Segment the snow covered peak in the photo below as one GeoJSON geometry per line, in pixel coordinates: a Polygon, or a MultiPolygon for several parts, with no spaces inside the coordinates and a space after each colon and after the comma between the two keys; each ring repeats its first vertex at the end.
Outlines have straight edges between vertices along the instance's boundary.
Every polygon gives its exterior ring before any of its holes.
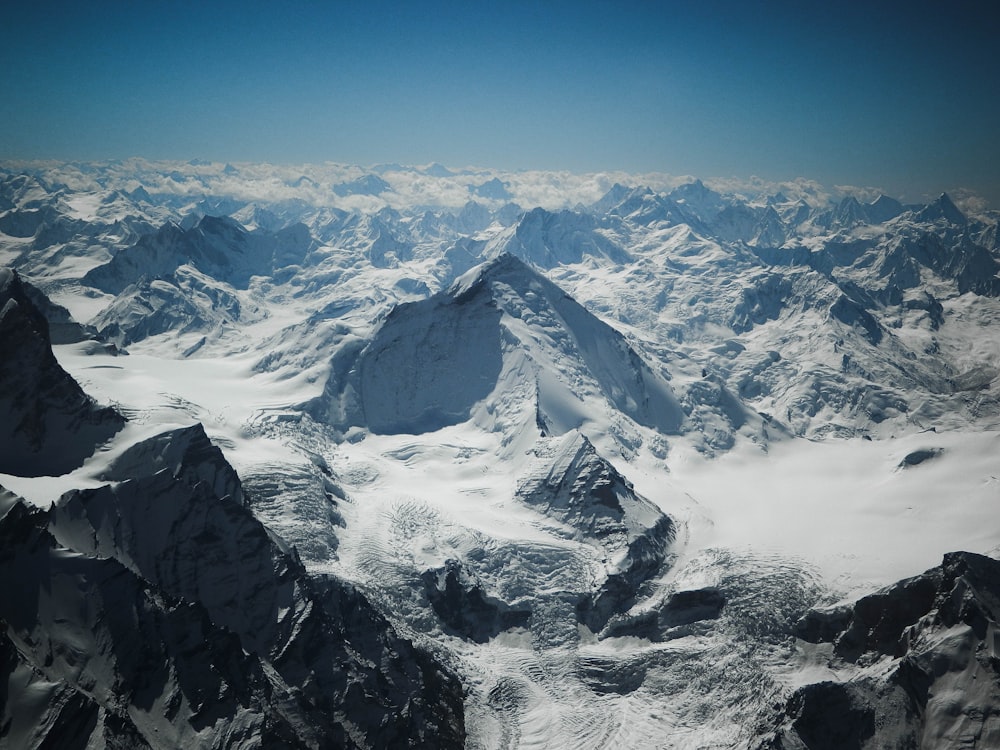
{"type": "Polygon", "coordinates": [[[608,424],[613,412],[622,412],[637,423],[666,434],[676,432],[685,418],[666,380],[650,368],[618,332],[592,315],[546,278],[513,256],[503,255],[461,277],[450,290],[425,300],[396,306],[368,341],[355,341],[337,352],[323,396],[309,406],[314,415],[338,428],[365,427],[376,433],[424,433],[473,418],[487,429],[522,433],[527,423],[549,434],[561,434],[587,423],[608,424]]]}
{"type": "Polygon", "coordinates": [[[631,607],[641,584],[660,571],[665,562],[667,550],[675,535],[675,524],[653,504],[635,492],[633,487],[580,433],[571,432],[561,437],[539,441],[534,450],[536,460],[534,470],[519,482],[517,493],[519,499],[571,528],[583,542],[600,547],[606,561],[605,578],[578,605],[579,618],[594,631],[600,631],[613,615],[631,607]]]}
{"type": "Polygon", "coordinates": [[[697,180],[687,183],[676,188],[669,193],[668,197],[677,203],[685,206],[703,221],[709,221],[725,207],[726,203],[720,194],[706,187],[701,180],[697,180]]]}
{"type": "Polygon", "coordinates": [[[883,223],[892,219],[903,213],[905,209],[899,201],[881,193],[877,198],[866,206],[868,215],[874,223],[883,223]]]}
{"type": "Polygon", "coordinates": [[[509,277],[517,283],[525,283],[529,285],[534,281],[543,277],[520,258],[511,253],[501,253],[494,258],[471,269],[455,280],[448,291],[449,295],[457,299],[465,297],[497,278],[509,277]]]}
{"type": "Polygon", "coordinates": [[[849,228],[858,224],[867,223],[867,217],[863,208],[857,199],[852,195],[848,195],[838,204],[833,214],[834,225],[838,227],[849,228]]]}
{"type": "Polygon", "coordinates": [[[579,432],[574,431],[539,444],[534,451],[538,461],[538,469],[519,482],[518,497],[555,515],[565,522],[578,529],[585,539],[598,539],[607,547],[626,546],[633,541],[640,530],[654,526],[662,517],[662,513],[647,500],[637,495],[631,483],[600,455],[589,440],[579,432]]]}
{"type": "Polygon", "coordinates": [[[561,265],[579,263],[586,257],[618,263],[628,262],[629,256],[601,227],[594,215],[567,210],[551,212],[541,208],[536,208],[523,214],[517,224],[491,242],[484,253],[487,258],[504,253],[514,255],[541,268],[553,268],[561,265]]]}
{"type": "Polygon", "coordinates": [[[943,221],[953,225],[964,226],[969,222],[967,218],[946,193],[942,193],[938,198],[916,213],[917,220],[932,222],[943,221]]]}
{"type": "Polygon", "coordinates": [[[620,204],[632,193],[634,189],[616,182],[612,186],[599,200],[593,203],[590,207],[591,212],[598,215],[602,215],[607,213],[620,204]]]}
{"type": "Polygon", "coordinates": [[[503,341],[518,341],[518,346],[505,345],[505,371],[523,378],[525,364],[534,372],[535,390],[536,422],[547,434],[562,434],[590,421],[603,422],[605,418],[597,404],[602,401],[640,424],[666,434],[678,432],[684,420],[684,415],[668,383],[639,356],[620,333],[590,313],[558,286],[514,256],[503,255],[463,276],[448,293],[457,301],[479,299],[488,306],[502,311],[503,341]]]}

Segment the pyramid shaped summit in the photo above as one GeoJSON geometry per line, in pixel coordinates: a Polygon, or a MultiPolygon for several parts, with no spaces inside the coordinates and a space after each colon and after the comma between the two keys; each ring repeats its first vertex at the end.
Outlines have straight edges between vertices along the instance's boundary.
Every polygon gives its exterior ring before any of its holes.
{"type": "Polygon", "coordinates": [[[968,223],[967,217],[954,203],[947,193],[942,193],[939,197],[918,212],[917,218],[922,221],[934,222],[943,220],[950,224],[962,226],[968,223]]]}
{"type": "Polygon", "coordinates": [[[553,283],[514,256],[504,254],[460,277],[448,291],[394,308],[370,338],[351,341],[335,353],[331,374],[322,395],[307,406],[314,417],[341,430],[359,427],[379,434],[424,433],[473,419],[487,429],[505,431],[533,420],[544,434],[563,434],[611,410],[621,411],[637,423],[668,434],[679,431],[684,415],[669,385],[629,345],[622,335],[595,317],[553,283]]]}

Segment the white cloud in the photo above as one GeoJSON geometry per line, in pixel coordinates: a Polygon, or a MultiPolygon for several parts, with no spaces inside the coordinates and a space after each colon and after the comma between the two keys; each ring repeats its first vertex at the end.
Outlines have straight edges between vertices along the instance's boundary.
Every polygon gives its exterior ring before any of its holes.
{"type": "MultiPolygon", "coordinates": [[[[470,191],[470,185],[480,185],[495,178],[504,183],[513,201],[526,210],[536,207],[556,210],[594,203],[616,183],[632,187],[644,186],[663,193],[694,180],[694,176],[649,172],[604,171],[580,174],[564,171],[533,170],[510,172],[473,167],[452,170],[452,175],[433,176],[418,168],[393,165],[376,170],[391,188],[379,195],[336,195],[334,187],[374,172],[366,167],[333,163],[281,165],[261,163],[216,163],[156,161],[134,158],[121,161],[89,164],[47,161],[2,163],[3,169],[37,174],[49,185],[65,185],[75,192],[132,191],[141,184],[149,193],[170,195],[193,202],[207,196],[225,197],[249,203],[279,204],[288,201],[301,201],[317,209],[334,208],[364,214],[389,207],[402,211],[417,209],[458,210],[471,199],[495,208],[507,201],[485,198],[470,191]]],[[[884,191],[876,187],[843,185],[828,186],[806,178],[776,181],[753,177],[704,177],[704,184],[718,192],[757,202],[780,191],[791,200],[801,199],[814,206],[824,206],[850,195],[869,202],[884,191]]],[[[959,188],[949,192],[958,206],[969,215],[986,215],[987,202],[973,191],[959,188]]]]}

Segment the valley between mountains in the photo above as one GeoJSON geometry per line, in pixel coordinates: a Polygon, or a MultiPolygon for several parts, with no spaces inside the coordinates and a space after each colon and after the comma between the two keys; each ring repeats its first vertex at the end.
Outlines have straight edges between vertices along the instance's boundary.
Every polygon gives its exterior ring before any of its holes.
{"type": "Polygon", "coordinates": [[[725,184],[653,175],[462,171],[440,167],[179,163],[132,160],[104,163],[0,163],[0,540],[0,745],[12,747],[329,747],[986,748],[1000,745],[1000,268],[996,213],[944,194],[923,204],[809,182],[725,184]]]}

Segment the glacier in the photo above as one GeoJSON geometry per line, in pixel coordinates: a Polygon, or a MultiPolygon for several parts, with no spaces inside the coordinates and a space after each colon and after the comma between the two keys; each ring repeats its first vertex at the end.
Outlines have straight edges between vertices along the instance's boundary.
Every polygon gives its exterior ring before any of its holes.
{"type": "Polygon", "coordinates": [[[182,163],[133,160],[104,163],[0,163],[0,339],[4,347],[0,599],[1,741],[31,748],[82,736],[91,746],[514,747],[989,747],[998,735],[995,651],[1000,429],[1000,213],[947,196],[912,204],[869,190],[608,173],[587,175],[430,167],[182,163]],[[135,628],[153,645],[145,655],[135,648],[135,628]]]}

